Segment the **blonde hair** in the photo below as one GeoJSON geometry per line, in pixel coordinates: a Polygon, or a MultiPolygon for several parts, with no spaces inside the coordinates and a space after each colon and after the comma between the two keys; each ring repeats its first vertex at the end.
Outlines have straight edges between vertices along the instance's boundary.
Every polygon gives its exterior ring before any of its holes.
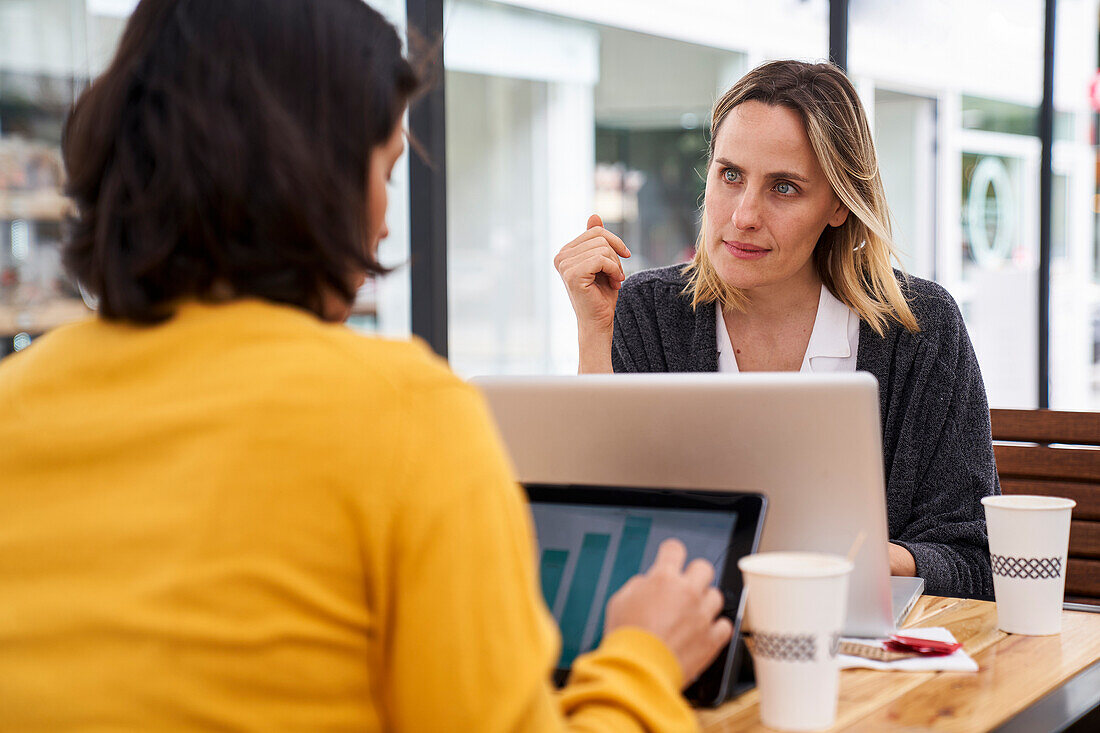
{"type": "MultiPolygon", "coordinates": [[[[834,296],[858,314],[881,337],[893,320],[912,332],[921,330],[894,274],[891,260],[897,255],[892,242],[890,218],[869,125],[856,91],[842,71],[832,64],[776,61],[760,65],[745,75],[716,102],[712,115],[708,161],[713,158],[716,133],[731,110],[748,100],[788,108],[800,114],[813,150],[834,192],[850,213],[840,227],[827,226],[815,246],[813,258],[819,277],[834,296]]],[[[720,279],[707,255],[705,206],[694,258],[683,270],[689,281],[684,293],[691,296],[693,308],[717,301],[724,305],[743,311],[749,299],[743,292],[720,279]]]]}

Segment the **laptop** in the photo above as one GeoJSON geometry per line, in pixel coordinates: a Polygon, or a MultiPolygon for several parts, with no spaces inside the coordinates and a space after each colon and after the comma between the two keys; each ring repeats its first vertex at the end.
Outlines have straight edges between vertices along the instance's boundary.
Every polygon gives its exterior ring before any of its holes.
{"type": "Polygon", "coordinates": [[[760,494],[572,485],[526,484],[539,550],[540,583],[545,602],[559,624],[562,640],[561,654],[555,670],[555,682],[563,684],[576,657],[597,647],[602,637],[608,599],[628,580],[651,566],[662,541],[673,536],[683,542],[690,558],[706,557],[715,567],[715,583],[726,599],[722,613],[733,623],[734,631],[730,644],[685,692],[687,699],[698,705],[716,706],[752,685],[752,679],[739,631],[744,607],[742,578],[736,562],[758,548],[766,502],[760,494]]]}
{"type": "Polygon", "coordinates": [[[522,484],[579,484],[597,486],[645,486],[692,490],[759,492],[768,498],[768,515],[760,545],[760,550],[807,550],[846,555],[862,531],[865,536],[854,562],[844,634],[859,637],[888,637],[923,590],[922,578],[890,578],[884,478],[877,381],[867,372],[837,374],[768,373],[726,374],[644,374],[476,378],[472,382],[484,392],[522,484]]]}

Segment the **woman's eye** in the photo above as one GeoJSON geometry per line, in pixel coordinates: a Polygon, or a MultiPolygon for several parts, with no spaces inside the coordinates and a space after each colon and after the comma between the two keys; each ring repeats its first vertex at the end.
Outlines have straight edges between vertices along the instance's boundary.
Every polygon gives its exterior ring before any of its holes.
{"type": "Polygon", "coordinates": [[[786,195],[794,193],[794,190],[792,185],[786,182],[780,182],[776,185],[775,189],[778,193],[786,195]]]}
{"type": "Polygon", "coordinates": [[[738,178],[737,172],[731,169],[725,169],[723,172],[723,177],[726,182],[733,183],[737,182],[738,178]]]}

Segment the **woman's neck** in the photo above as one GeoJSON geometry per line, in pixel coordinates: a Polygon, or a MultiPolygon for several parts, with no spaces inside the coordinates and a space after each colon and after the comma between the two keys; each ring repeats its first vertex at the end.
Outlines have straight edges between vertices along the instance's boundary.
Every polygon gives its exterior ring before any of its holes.
{"type": "Polygon", "coordinates": [[[747,291],[748,303],[744,311],[724,307],[722,315],[740,371],[798,371],[804,359],[815,321],[820,300],[821,282],[814,272],[813,278],[789,280],[772,287],[747,291]]]}
{"type": "Polygon", "coordinates": [[[781,283],[742,291],[748,297],[744,312],[724,310],[735,320],[747,323],[757,323],[780,322],[804,314],[808,311],[816,312],[822,286],[822,282],[815,270],[811,269],[805,276],[796,276],[781,283]]]}

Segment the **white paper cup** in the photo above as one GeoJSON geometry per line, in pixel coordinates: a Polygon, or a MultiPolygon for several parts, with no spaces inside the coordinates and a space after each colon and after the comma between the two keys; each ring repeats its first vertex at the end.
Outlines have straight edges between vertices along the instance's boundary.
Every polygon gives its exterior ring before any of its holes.
{"type": "Polygon", "coordinates": [[[765,726],[782,730],[801,731],[828,728],[835,722],[840,672],[836,655],[845,617],[849,579],[852,563],[840,556],[800,552],[771,552],[744,557],[737,563],[743,575],[747,594],[747,615],[753,630],[751,647],[757,685],[760,696],[760,717],[765,726]]]}
{"type": "Polygon", "coordinates": [[[1077,502],[1063,498],[1023,495],[986,496],[981,501],[985,508],[999,629],[1010,633],[1029,635],[1051,635],[1060,633],[1071,511],[1077,502]]]}

